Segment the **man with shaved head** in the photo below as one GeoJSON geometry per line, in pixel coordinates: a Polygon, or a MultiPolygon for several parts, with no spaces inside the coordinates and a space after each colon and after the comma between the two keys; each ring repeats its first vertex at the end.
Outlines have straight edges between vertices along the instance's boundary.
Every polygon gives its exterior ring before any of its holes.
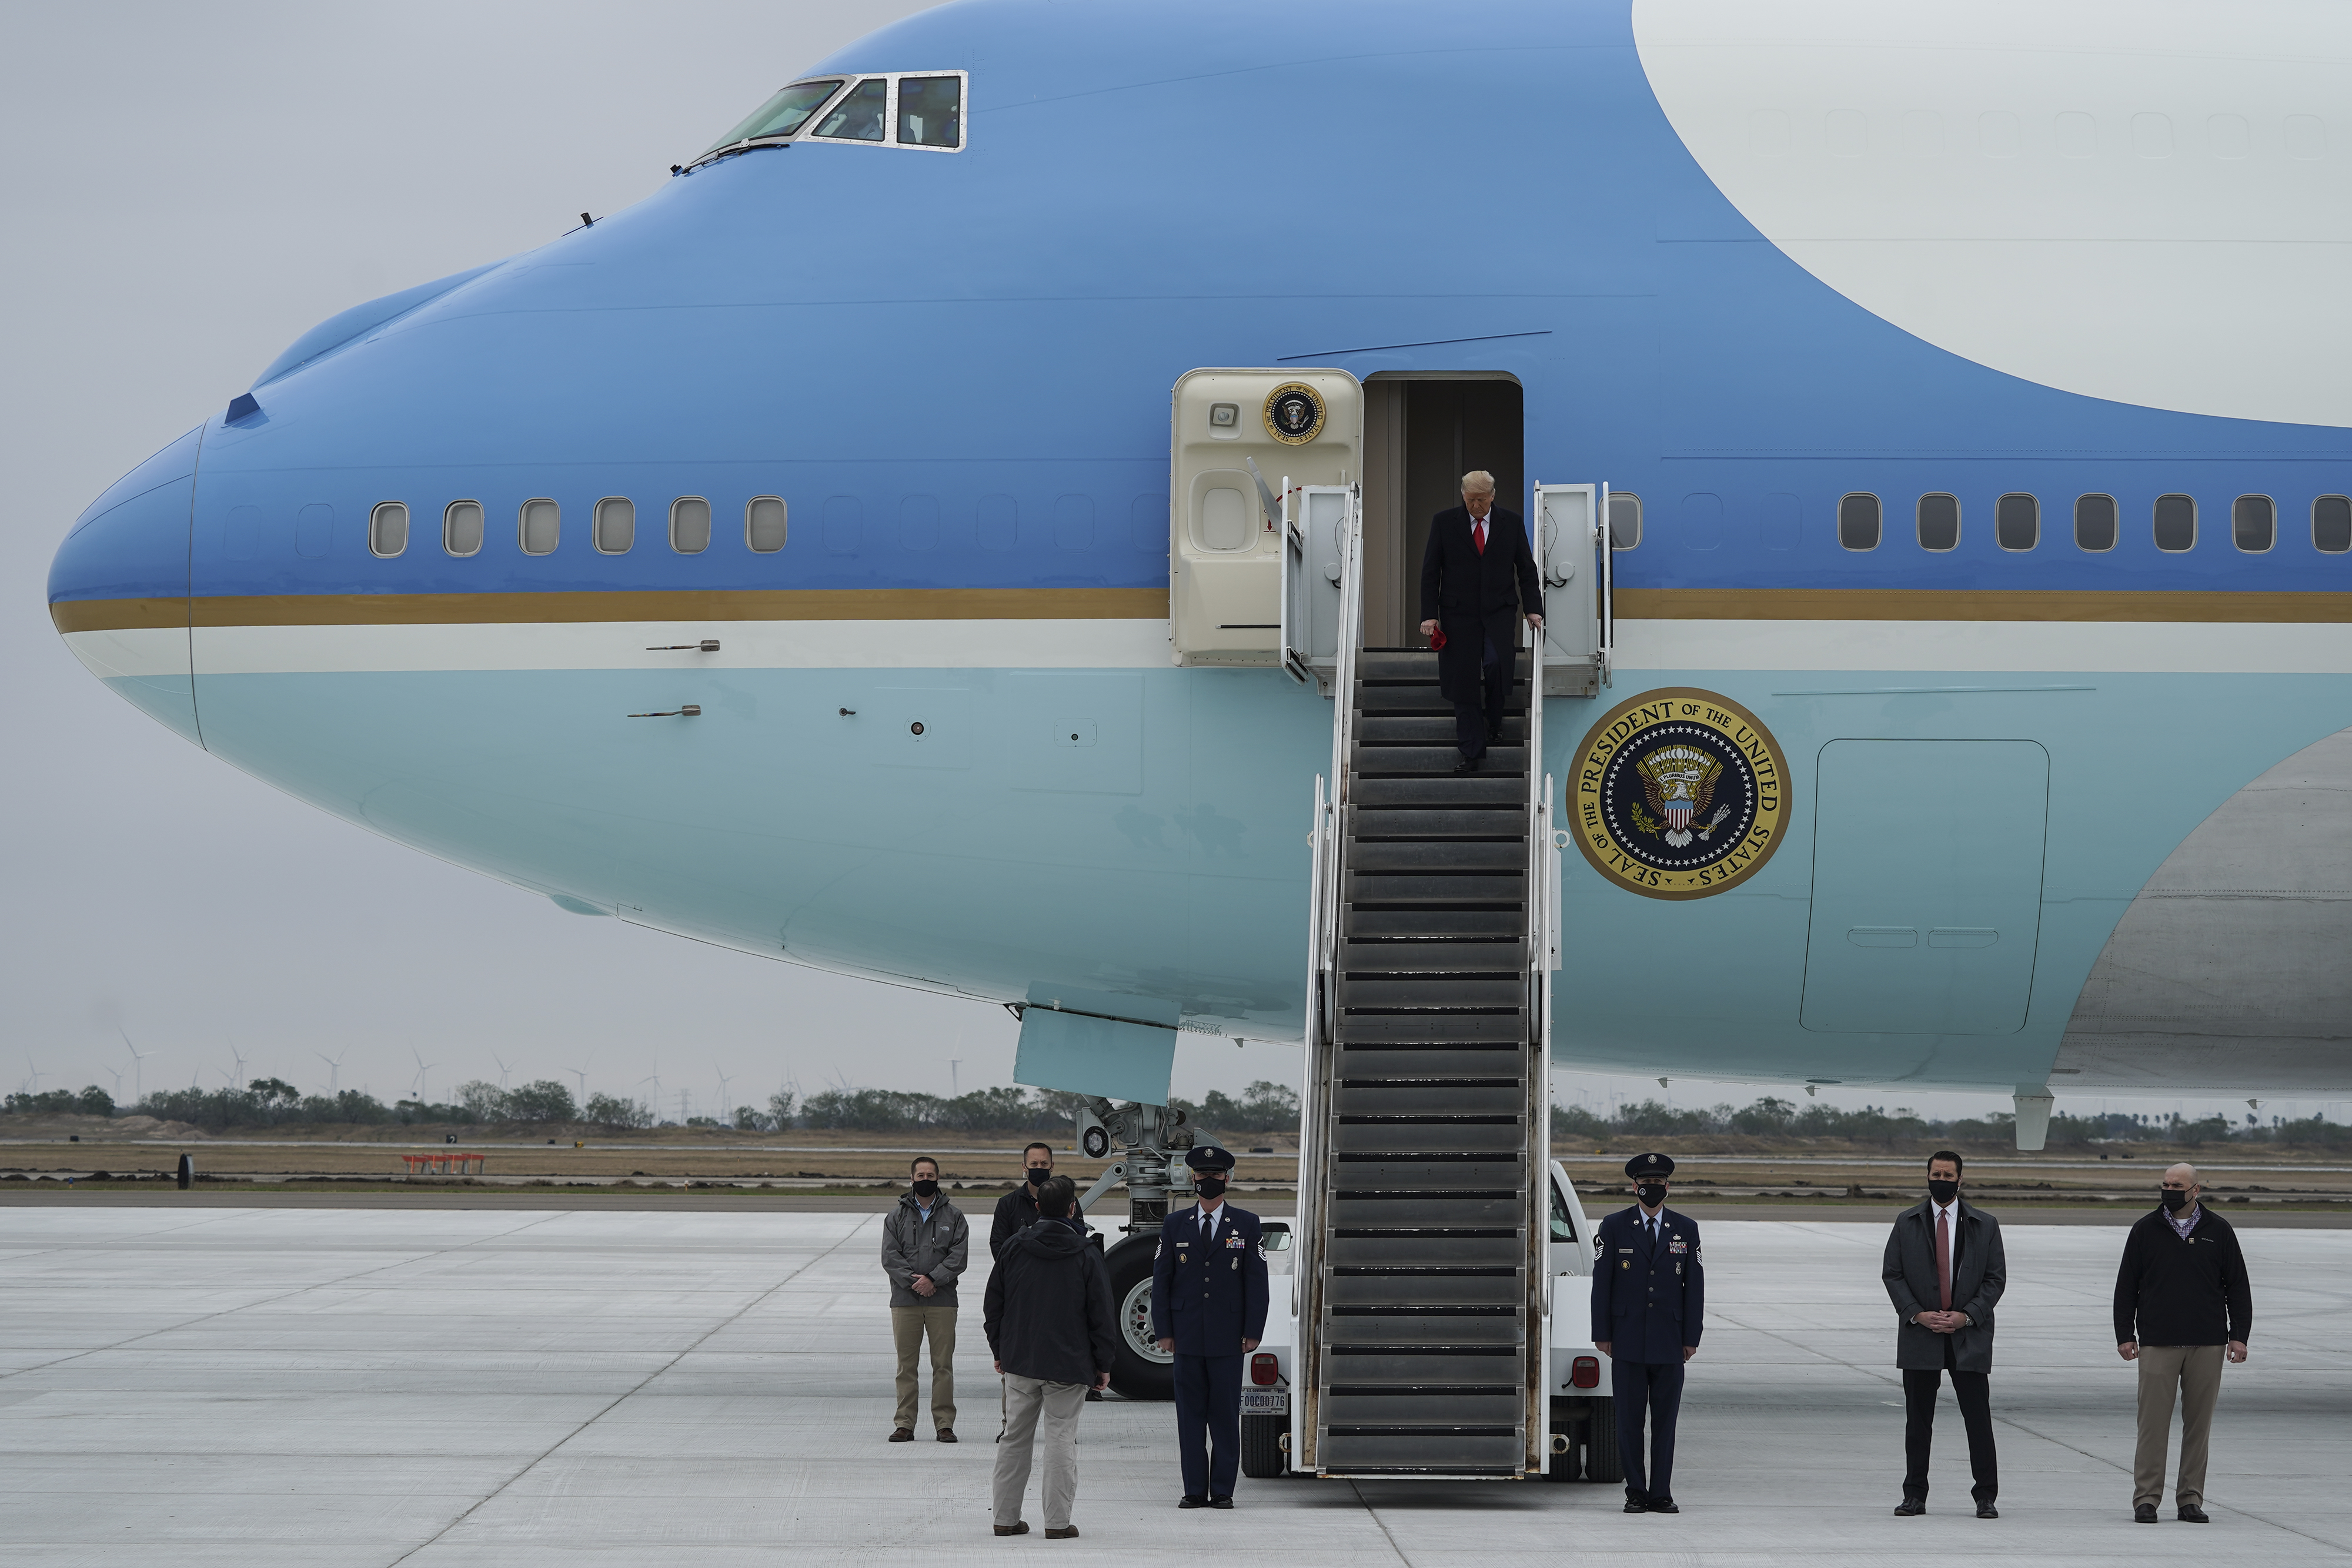
{"type": "Polygon", "coordinates": [[[2251,1322],[2251,1293],[2244,1260],[2231,1226],[2199,1203],[2200,1186],[2195,1167],[2183,1162],[2165,1170],[2160,1189],[2162,1206],[2135,1223],[2126,1240],[2116,1288],[2113,1314],[2120,1355],[2138,1364],[2137,1440],[2134,1475],[2135,1521],[2158,1523],[2173,1408],[2177,1398],[2181,1407],[2181,1457],[2174,1493],[2180,1521],[2210,1522],[2202,1506],[2210,1431],[2224,1362],[2243,1363],[2251,1322]]]}

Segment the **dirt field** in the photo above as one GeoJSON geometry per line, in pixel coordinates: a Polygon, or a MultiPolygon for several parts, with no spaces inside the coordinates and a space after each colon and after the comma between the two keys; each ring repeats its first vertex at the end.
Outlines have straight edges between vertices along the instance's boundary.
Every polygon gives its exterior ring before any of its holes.
{"type": "MultiPolygon", "coordinates": [[[[1016,1134],[919,1139],[894,1134],[797,1132],[781,1134],[670,1127],[622,1134],[587,1128],[519,1130],[411,1126],[313,1132],[205,1134],[142,1118],[0,1118],[0,1189],[33,1178],[107,1183],[170,1177],[183,1151],[193,1155],[202,1185],[283,1189],[291,1184],[457,1186],[455,1174],[409,1176],[403,1155],[481,1155],[474,1183],[486,1186],[626,1186],[861,1194],[903,1186],[908,1161],[918,1153],[938,1156],[950,1189],[995,1194],[1019,1179],[1022,1137],[1016,1134]]],[[[1969,1153],[1969,1190],[1985,1202],[2146,1202],[2164,1165],[2186,1153],[2203,1166],[2210,1192],[2223,1205],[2352,1206],[2352,1160],[2336,1152],[2222,1145],[2183,1152],[2149,1145],[2023,1155],[2006,1149],[1969,1153]]],[[[1666,1143],[1678,1163],[1675,1203],[1907,1202],[1918,1194],[1925,1152],[1712,1139],[1695,1150],[1666,1143]]],[[[1287,1195],[1297,1178],[1294,1136],[1235,1135],[1237,1191],[1287,1195]]],[[[1559,1144],[1553,1150],[1591,1205],[1623,1192],[1622,1162],[1635,1148],[1559,1144]]],[[[1057,1169],[1087,1185],[1103,1166],[1075,1152],[1066,1133],[1055,1140],[1057,1169]]]]}

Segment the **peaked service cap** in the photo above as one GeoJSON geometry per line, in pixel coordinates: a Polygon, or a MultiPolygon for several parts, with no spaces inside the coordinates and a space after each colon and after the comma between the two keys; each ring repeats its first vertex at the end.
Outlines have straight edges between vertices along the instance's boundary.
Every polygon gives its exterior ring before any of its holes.
{"type": "Polygon", "coordinates": [[[1185,1165],[1193,1171],[1230,1171],[1235,1163],[1233,1155],[1223,1149],[1213,1145],[1197,1145],[1189,1150],[1185,1157],[1185,1165]]]}
{"type": "Polygon", "coordinates": [[[1655,1153],[1644,1153],[1629,1160],[1624,1166],[1625,1176],[1637,1181],[1645,1177],[1670,1177],[1675,1168],[1674,1160],[1669,1156],[1655,1153]]]}

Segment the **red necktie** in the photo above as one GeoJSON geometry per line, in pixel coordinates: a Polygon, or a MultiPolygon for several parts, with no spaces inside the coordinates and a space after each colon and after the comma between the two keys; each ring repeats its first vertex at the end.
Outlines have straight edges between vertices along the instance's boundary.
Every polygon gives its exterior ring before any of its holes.
{"type": "Polygon", "coordinates": [[[1474,521],[1474,542],[1476,549],[1482,556],[1486,539],[1486,524],[1483,518],[1474,521]]]}
{"type": "Polygon", "coordinates": [[[1948,1209],[1938,1208],[1936,1243],[1936,1260],[1939,1280],[1941,1311],[1952,1311],[1952,1281],[1948,1209]]]}

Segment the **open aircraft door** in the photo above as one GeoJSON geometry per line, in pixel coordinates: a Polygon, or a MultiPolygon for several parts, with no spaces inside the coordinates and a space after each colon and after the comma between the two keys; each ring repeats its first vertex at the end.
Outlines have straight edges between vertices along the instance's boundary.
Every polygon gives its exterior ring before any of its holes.
{"type": "MultiPolygon", "coordinates": [[[[1296,518],[1303,532],[1332,522],[1326,513],[1335,501],[1302,506],[1307,495],[1319,489],[1346,493],[1362,476],[1364,392],[1352,374],[1339,369],[1200,369],[1180,377],[1171,394],[1170,612],[1173,660],[1181,665],[1287,665],[1289,521],[1296,518]]],[[[1337,588],[1329,583],[1329,615],[1317,603],[1302,604],[1297,625],[1303,638],[1318,626],[1337,627],[1337,588]]],[[[1309,579],[1333,558],[1312,555],[1311,539],[1302,537],[1300,548],[1309,579]]]]}
{"type": "Polygon", "coordinates": [[[1534,495],[1535,538],[1533,544],[1544,591],[1543,688],[1544,695],[1592,697],[1610,682],[1613,641],[1612,556],[1602,522],[1608,511],[1608,486],[1604,484],[1538,485],[1534,495]]]}
{"type": "Polygon", "coordinates": [[[1286,478],[1280,510],[1284,545],[1281,568],[1281,653],[1284,670],[1301,685],[1312,679],[1324,695],[1335,690],[1341,633],[1343,583],[1356,531],[1360,493],[1356,486],[1308,486],[1292,489],[1286,478]]]}

